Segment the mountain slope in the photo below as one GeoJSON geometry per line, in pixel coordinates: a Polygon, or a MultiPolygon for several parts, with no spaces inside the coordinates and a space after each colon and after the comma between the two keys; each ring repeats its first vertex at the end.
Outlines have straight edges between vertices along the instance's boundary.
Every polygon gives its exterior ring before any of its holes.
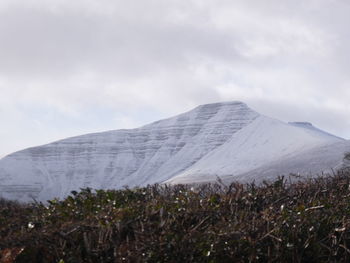
{"type": "MultiPolygon", "coordinates": [[[[234,180],[246,181],[244,174],[250,171],[274,162],[278,163],[287,158],[324,145],[332,145],[336,143],[343,144],[344,140],[320,131],[316,129],[306,129],[287,124],[280,121],[263,116],[259,116],[256,120],[236,133],[223,145],[215,149],[190,168],[167,181],[167,183],[180,183],[203,182],[209,181],[217,176],[234,180]]],[[[323,165],[323,157],[319,159],[322,169],[330,168],[323,165]]],[[[260,173],[255,173],[255,179],[263,178],[269,175],[260,176],[260,173]]],[[[285,171],[282,165],[277,173],[285,171]]]]}
{"type": "Polygon", "coordinates": [[[10,155],[0,160],[0,192],[4,197],[24,200],[28,200],[32,197],[41,200],[56,197],[64,197],[71,191],[82,187],[105,188],[119,188],[125,185],[133,186],[164,181],[191,166],[209,152],[227,141],[232,135],[258,117],[258,113],[248,108],[243,102],[229,102],[204,105],[200,106],[189,112],[136,129],[130,130],[121,130],[85,135],[67,139],[49,144],[24,150],[10,155]]]}
{"type": "Polygon", "coordinates": [[[175,183],[202,182],[215,180],[217,175],[232,180],[244,180],[244,174],[253,179],[248,173],[261,167],[278,162],[312,149],[326,145],[343,144],[344,140],[309,126],[287,124],[259,114],[240,101],[202,105],[186,113],[132,130],[120,130],[84,135],[66,139],[42,146],[27,149],[12,154],[0,160],[0,195],[7,198],[27,201],[33,198],[44,201],[55,197],[62,198],[74,190],[85,187],[100,188],[120,188],[124,186],[130,187],[162,182],[175,183]]]}

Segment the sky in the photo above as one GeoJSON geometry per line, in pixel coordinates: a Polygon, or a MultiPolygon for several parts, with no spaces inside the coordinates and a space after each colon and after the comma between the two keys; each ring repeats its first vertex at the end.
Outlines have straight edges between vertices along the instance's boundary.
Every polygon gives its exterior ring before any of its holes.
{"type": "Polygon", "coordinates": [[[241,100],[262,114],[285,121],[309,121],[320,128],[350,140],[350,15],[350,1],[346,0],[181,0],[73,0],[0,0],[0,157],[18,150],[81,134],[124,128],[133,128],[187,111],[201,104],[223,101],[241,100]]]}

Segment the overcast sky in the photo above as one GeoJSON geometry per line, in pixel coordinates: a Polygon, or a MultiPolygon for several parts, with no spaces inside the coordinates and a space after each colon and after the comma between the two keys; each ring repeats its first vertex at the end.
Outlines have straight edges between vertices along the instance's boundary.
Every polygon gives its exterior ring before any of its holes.
{"type": "Polygon", "coordinates": [[[240,99],[261,113],[285,121],[309,121],[321,128],[340,136],[350,139],[350,0],[340,0],[154,0],[0,0],[0,157],[17,150],[71,136],[92,132],[135,127],[189,110],[199,104],[240,99]]]}

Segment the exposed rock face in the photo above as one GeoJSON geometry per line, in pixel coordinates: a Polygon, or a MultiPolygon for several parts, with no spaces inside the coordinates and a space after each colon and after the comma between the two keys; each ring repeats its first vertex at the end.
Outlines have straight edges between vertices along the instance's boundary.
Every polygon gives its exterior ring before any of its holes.
{"type": "MultiPolygon", "coordinates": [[[[54,198],[63,198],[72,191],[87,187],[108,189],[115,188],[140,186],[153,183],[186,183],[212,181],[219,176],[231,180],[256,179],[260,174],[253,175],[248,173],[262,167],[267,167],[270,163],[277,167],[276,163],[324,145],[343,144],[344,140],[314,128],[311,124],[299,123],[288,124],[260,115],[240,102],[227,102],[200,106],[186,113],[132,130],[118,130],[80,136],[59,141],[46,145],[27,149],[12,154],[0,160],[0,195],[6,198],[28,201],[34,199],[42,201],[54,198]]],[[[322,163],[322,156],[317,159],[321,164],[316,172],[320,172],[327,168],[322,163]]],[[[337,159],[329,165],[337,164],[337,159]]]]}

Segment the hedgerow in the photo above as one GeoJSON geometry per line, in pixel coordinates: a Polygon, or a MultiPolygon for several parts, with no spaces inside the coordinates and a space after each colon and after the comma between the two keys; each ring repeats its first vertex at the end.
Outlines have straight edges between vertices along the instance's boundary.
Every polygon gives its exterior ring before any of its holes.
{"type": "Polygon", "coordinates": [[[196,186],[177,185],[173,186],[154,185],[143,188],[116,190],[101,190],[83,189],[79,192],[72,192],[70,196],[63,200],[52,200],[47,203],[23,204],[4,200],[0,200],[0,262],[195,262],[348,262],[350,258],[350,172],[342,171],[335,175],[299,181],[297,182],[280,176],[276,181],[259,185],[233,183],[227,187],[221,183],[196,186]]]}

